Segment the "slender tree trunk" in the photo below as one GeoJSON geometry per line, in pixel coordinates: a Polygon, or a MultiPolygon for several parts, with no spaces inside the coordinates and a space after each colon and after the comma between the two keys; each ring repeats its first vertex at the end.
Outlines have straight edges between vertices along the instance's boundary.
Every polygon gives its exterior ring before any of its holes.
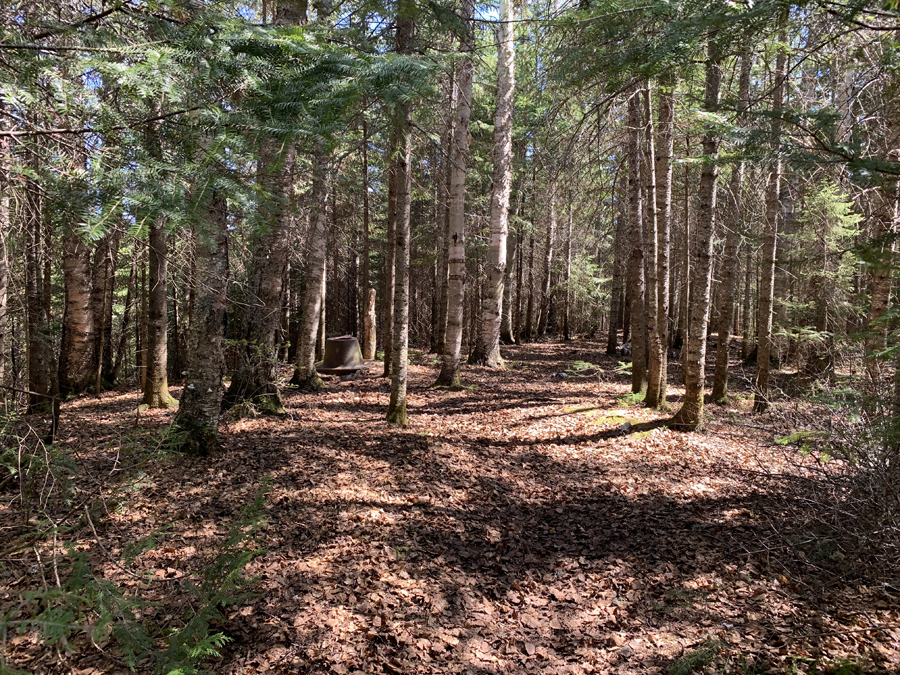
{"type": "Polygon", "coordinates": [[[627,232],[627,220],[616,214],[614,224],[615,228],[613,246],[613,272],[610,297],[609,324],[608,328],[606,354],[610,356],[616,356],[618,348],[618,332],[621,324],[620,319],[622,312],[622,306],[624,286],[624,274],[626,266],[625,255],[627,232]]]}
{"type": "MultiPolygon", "coordinates": [[[[410,115],[409,106],[404,106],[402,128],[399,134],[399,141],[397,169],[397,220],[395,238],[395,265],[394,314],[391,378],[391,392],[386,418],[388,422],[404,426],[408,424],[406,405],[408,368],[407,364],[410,308],[410,285],[409,281],[410,263],[411,170],[412,148],[410,115]]],[[[413,25],[398,26],[398,33],[402,30],[411,34],[413,25]]],[[[409,35],[404,39],[404,44],[408,43],[409,35]]]]}
{"type": "Polygon", "coordinates": [[[563,317],[563,337],[565,341],[571,340],[570,327],[570,318],[571,290],[570,286],[572,262],[572,251],[573,209],[571,197],[568,206],[567,231],[566,236],[565,257],[566,261],[565,268],[565,283],[563,317]]]}
{"type": "MultiPolygon", "coordinates": [[[[394,249],[395,281],[393,300],[393,314],[391,382],[390,396],[386,419],[390,423],[406,426],[408,422],[406,406],[407,396],[409,318],[410,314],[410,258],[412,159],[412,133],[411,104],[401,105],[396,125],[393,170],[396,189],[396,219],[394,239],[387,242],[394,249]]],[[[397,19],[395,45],[397,53],[404,54],[409,51],[414,30],[413,13],[414,9],[413,0],[399,0],[397,8],[397,19]]]]}
{"type": "MultiPolygon", "coordinates": [[[[6,378],[6,363],[8,320],[8,309],[9,265],[7,237],[12,227],[11,215],[10,182],[10,146],[8,138],[2,138],[0,142],[0,384],[5,384],[6,378]]],[[[7,410],[6,403],[7,397],[5,389],[0,395],[4,403],[3,410],[7,410]]]]}
{"type": "MultiPolygon", "coordinates": [[[[766,220],[762,251],[759,292],[757,327],[757,359],[754,389],[754,412],[761,413],[768,409],[770,362],[772,351],[772,334],[775,270],[775,260],[777,248],[777,236],[781,214],[780,201],[782,166],[780,155],[776,155],[769,177],[766,200],[766,220]]],[[[774,76],[772,132],[773,143],[777,145],[780,141],[781,123],[777,116],[783,107],[787,57],[784,48],[779,48],[777,56],[774,76]]],[[[783,17],[779,40],[782,45],[786,44],[785,16],[783,17]]]]}
{"type": "Polygon", "coordinates": [[[462,340],[466,274],[465,245],[465,184],[467,168],[470,120],[472,101],[474,34],[472,23],[474,12],[474,0],[462,0],[461,19],[466,25],[465,33],[460,41],[460,52],[465,55],[458,67],[459,90],[453,137],[449,210],[450,223],[448,252],[449,270],[447,326],[441,371],[435,384],[443,386],[460,387],[460,364],[462,340]]]}
{"type": "Polygon", "coordinates": [[[507,240],[509,228],[509,210],[512,185],[512,131],[515,79],[514,44],[514,8],[511,0],[500,0],[500,26],[498,31],[497,104],[494,118],[493,185],[491,203],[491,237],[487,263],[487,276],[482,308],[480,343],[473,354],[473,362],[480,363],[492,368],[502,367],[500,343],[505,281],[507,273],[507,240]]]}
{"type": "MultiPolygon", "coordinates": [[[[384,310],[382,318],[382,326],[384,361],[383,377],[391,377],[392,360],[391,353],[393,342],[393,318],[396,268],[395,263],[396,248],[395,244],[397,215],[397,165],[398,159],[395,152],[391,159],[388,171],[388,202],[384,270],[384,310]]],[[[398,148],[397,131],[392,129],[390,143],[390,148],[398,148]]]]}
{"type": "Polygon", "coordinates": [[[43,304],[43,273],[42,202],[39,190],[31,179],[26,179],[23,206],[26,236],[25,252],[26,272],[27,381],[29,390],[35,393],[28,396],[28,413],[47,412],[50,408],[50,400],[44,396],[50,393],[50,369],[49,340],[46,316],[43,304]]]}
{"type": "Polygon", "coordinates": [[[554,250],[554,244],[556,236],[557,222],[556,208],[557,204],[555,183],[551,183],[549,199],[550,200],[544,246],[544,254],[542,270],[539,312],[538,318],[537,335],[542,336],[546,334],[548,329],[551,298],[551,284],[554,250]]]}
{"type": "Polygon", "coordinates": [[[260,181],[272,200],[271,208],[267,210],[266,220],[271,229],[256,236],[251,263],[249,296],[244,320],[241,350],[242,356],[224,399],[225,406],[229,407],[244,401],[253,403],[260,410],[273,415],[284,412],[279,388],[275,385],[277,359],[276,338],[280,326],[285,274],[289,259],[292,216],[289,205],[291,188],[293,183],[294,145],[290,142],[278,149],[274,140],[266,140],[263,145],[259,160],[260,181]]]}
{"type": "Polygon", "coordinates": [[[657,328],[662,351],[658,382],[657,407],[663,410],[666,406],[668,363],[670,297],[670,249],[672,209],[674,136],[674,78],[665,77],[660,84],[658,121],[659,129],[655,161],[657,188],[656,192],[657,210],[657,328]]]}
{"type": "Polygon", "coordinates": [[[376,314],[376,290],[369,288],[367,294],[366,308],[364,319],[364,333],[362,350],[363,360],[374,360],[376,353],[376,341],[375,337],[377,329],[376,314]]]}
{"type": "MultiPolygon", "coordinates": [[[[698,218],[695,239],[697,254],[691,289],[690,318],[685,364],[685,396],[682,406],[669,422],[671,427],[680,430],[695,430],[703,425],[703,415],[706,347],[706,335],[709,319],[713,237],[715,228],[718,137],[714,128],[708,127],[704,133],[702,144],[704,161],[701,173],[698,218]]],[[[715,39],[711,38],[709,44],[705,88],[704,109],[712,113],[718,107],[721,82],[721,55],[715,39]]]]}
{"type": "Polygon", "coordinates": [[[149,257],[148,324],[146,355],[146,377],[143,393],[143,403],[151,408],[174,408],[178,403],[169,395],[167,378],[168,342],[168,274],[167,267],[168,255],[167,236],[165,230],[166,223],[164,217],[160,216],[150,226],[148,251],[149,257]]]}
{"type": "Polygon", "coordinates": [[[652,89],[649,82],[643,92],[647,158],[646,165],[648,174],[646,183],[647,207],[646,211],[647,273],[648,343],[648,382],[645,404],[652,408],[660,408],[665,406],[661,383],[665,376],[666,346],[664,341],[666,316],[659,313],[659,293],[659,247],[657,161],[656,137],[653,120],[652,107],[652,89]]]}
{"type": "Polygon", "coordinates": [[[631,317],[632,371],[632,392],[637,393],[643,391],[646,381],[647,353],[648,349],[644,265],[643,207],[642,198],[641,169],[641,128],[640,93],[636,90],[630,94],[628,102],[628,123],[629,129],[628,152],[629,167],[628,180],[629,201],[630,251],[628,259],[628,280],[630,291],[631,317]]]}
{"type": "Polygon", "coordinates": [[[114,384],[118,383],[124,363],[127,344],[127,339],[135,293],[135,286],[137,263],[133,258],[129,275],[122,319],[119,331],[119,341],[114,361],[111,377],[111,383],[114,384]]]}
{"type": "Polygon", "coordinates": [[[370,221],[369,175],[368,156],[369,133],[367,124],[364,119],[362,125],[363,137],[362,160],[363,203],[362,216],[362,264],[360,288],[366,295],[366,304],[362,321],[363,327],[363,342],[362,349],[365,359],[375,359],[375,333],[372,334],[372,342],[370,351],[366,346],[367,332],[365,320],[368,315],[368,301],[371,282],[370,261],[371,244],[370,221]],[[371,350],[371,356],[365,357],[371,350]]]}
{"type": "Polygon", "coordinates": [[[325,281],[328,232],[328,172],[327,159],[323,148],[317,147],[314,152],[313,180],[311,194],[311,202],[312,214],[309,231],[309,237],[302,305],[300,312],[300,324],[296,368],[291,383],[301,387],[320,388],[324,385],[315,368],[317,338],[322,306],[322,298],[325,281]]]}
{"type": "MultiPolygon", "coordinates": [[[[729,345],[731,340],[730,325],[734,309],[737,269],[737,247],[739,242],[742,217],[742,191],[744,179],[744,162],[740,160],[733,166],[731,180],[731,203],[732,211],[729,219],[724,252],[722,263],[716,359],[712,396],[713,402],[725,402],[727,398],[729,345]]],[[[739,122],[742,122],[749,104],[750,74],[752,59],[746,48],[741,57],[741,67],[739,85],[739,95],[737,109],[739,122]]]]}
{"type": "Polygon", "coordinates": [[[229,272],[227,206],[224,194],[214,190],[209,199],[205,221],[198,227],[196,244],[197,286],[195,313],[191,324],[185,383],[175,421],[175,427],[181,434],[181,450],[204,457],[219,448],[218,427],[224,390],[223,379],[225,372],[225,333],[229,272]]]}
{"type": "Polygon", "coordinates": [[[440,196],[437,216],[438,246],[438,303],[437,334],[435,342],[436,354],[443,355],[445,351],[449,298],[449,259],[450,233],[450,212],[449,208],[452,173],[453,142],[458,98],[458,83],[455,72],[451,72],[449,81],[448,110],[447,122],[441,140],[441,175],[438,181],[438,188],[440,196]]]}
{"type": "Polygon", "coordinates": [[[529,258],[527,272],[527,285],[526,289],[528,294],[524,335],[524,342],[531,342],[534,336],[534,327],[533,323],[534,315],[534,297],[535,293],[534,272],[535,244],[535,238],[532,231],[529,242],[529,258]]]}

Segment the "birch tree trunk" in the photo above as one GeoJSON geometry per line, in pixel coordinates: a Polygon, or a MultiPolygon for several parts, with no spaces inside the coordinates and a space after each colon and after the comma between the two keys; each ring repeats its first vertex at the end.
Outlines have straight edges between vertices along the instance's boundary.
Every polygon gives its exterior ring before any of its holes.
{"type": "MultiPolygon", "coordinates": [[[[722,264],[718,326],[718,333],[714,379],[711,398],[715,402],[725,402],[727,398],[729,345],[731,340],[730,327],[734,310],[737,270],[738,266],[737,253],[742,217],[742,194],[744,175],[744,163],[741,159],[733,165],[731,180],[731,209],[722,264]]],[[[741,56],[741,66],[737,110],[739,123],[744,122],[745,112],[749,106],[750,74],[752,58],[746,49],[741,56]]]]}
{"type": "Polygon", "coordinates": [[[435,384],[441,386],[460,387],[460,365],[462,338],[466,273],[465,246],[465,184],[467,168],[470,118],[472,99],[474,35],[472,23],[474,12],[474,0],[462,0],[461,19],[465,24],[466,31],[460,42],[460,52],[465,55],[460,63],[458,71],[458,98],[451,153],[451,183],[450,187],[448,260],[449,264],[447,324],[442,368],[435,384]]]}
{"type": "MultiPolygon", "coordinates": [[[[772,338],[775,268],[778,232],[781,214],[780,199],[782,168],[781,156],[777,153],[769,176],[766,199],[766,219],[761,258],[757,327],[757,358],[754,388],[754,412],[761,413],[768,409],[770,362],[772,351],[772,338]]],[[[781,123],[777,115],[781,114],[783,106],[787,58],[785,49],[781,46],[776,57],[772,108],[774,114],[771,125],[772,141],[777,147],[780,139],[781,123]]],[[[781,18],[782,26],[779,39],[781,45],[786,44],[785,18],[781,18]]]]}
{"type": "Polygon", "coordinates": [[[499,349],[507,264],[507,241],[509,229],[509,210],[512,185],[512,128],[515,81],[514,38],[514,23],[515,15],[512,0],[500,0],[500,22],[498,30],[497,101],[494,119],[493,186],[491,200],[491,239],[486,263],[487,271],[482,308],[482,325],[479,342],[471,361],[493,368],[502,367],[503,363],[499,349]]]}
{"type": "MultiPolygon", "coordinates": [[[[704,162],[701,173],[698,218],[694,239],[697,253],[691,287],[690,316],[685,363],[685,396],[681,407],[670,421],[670,427],[687,432],[702,427],[703,416],[706,348],[706,335],[709,318],[713,236],[715,231],[717,164],[718,140],[715,129],[708,126],[705,130],[702,142],[704,162]]],[[[708,48],[704,103],[705,111],[714,112],[718,106],[721,83],[721,55],[715,40],[711,37],[708,48]]]]}
{"type": "Polygon", "coordinates": [[[441,141],[442,156],[441,161],[441,172],[438,183],[439,206],[437,210],[438,254],[437,260],[438,268],[438,312],[436,331],[435,354],[443,355],[445,351],[449,296],[449,242],[450,214],[449,209],[452,162],[452,146],[454,135],[455,114],[457,102],[457,81],[455,73],[451,72],[449,83],[448,106],[449,113],[441,141]]]}
{"type": "Polygon", "coordinates": [[[326,279],[326,266],[328,227],[328,170],[324,148],[318,147],[314,150],[311,201],[312,211],[309,232],[309,239],[300,320],[296,367],[291,384],[307,388],[323,388],[324,384],[318,375],[315,367],[317,339],[321,315],[323,290],[326,279]]]}
{"type": "Polygon", "coordinates": [[[630,94],[628,102],[628,156],[629,166],[628,181],[629,203],[630,247],[628,262],[628,283],[630,291],[630,325],[632,350],[632,393],[638,393],[644,390],[646,380],[647,348],[647,319],[645,291],[644,258],[643,213],[641,175],[641,129],[640,92],[636,90],[630,94]]]}
{"type": "Polygon", "coordinates": [[[256,235],[251,263],[248,299],[242,333],[241,358],[224,399],[226,408],[243,401],[251,402],[257,409],[270,414],[284,413],[280,391],[275,384],[277,355],[276,338],[280,326],[285,274],[288,265],[292,216],[289,205],[293,180],[294,146],[291,141],[279,149],[272,139],[263,142],[259,159],[260,182],[273,201],[265,216],[270,230],[256,235]]]}
{"type": "Polygon", "coordinates": [[[181,450],[191,454],[205,456],[219,449],[218,427],[224,390],[223,379],[225,372],[225,330],[229,273],[227,207],[225,196],[215,189],[210,196],[205,220],[198,228],[196,246],[197,287],[193,320],[191,324],[185,381],[174,426],[182,435],[181,450]]]}

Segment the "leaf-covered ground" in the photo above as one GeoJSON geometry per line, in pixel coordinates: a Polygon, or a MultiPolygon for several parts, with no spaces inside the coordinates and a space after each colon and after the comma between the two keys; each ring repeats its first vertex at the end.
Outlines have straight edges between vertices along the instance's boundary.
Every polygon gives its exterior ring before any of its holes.
{"type": "MultiPolygon", "coordinates": [[[[628,403],[626,379],[596,343],[530,345],[506,350],[507,371],[466,367],[462,392],[431,389],[437,370],[428,357],[415,358],[410,371],[410,427],[402,431],[383,422],[389,385],[374,372],[352,383],[332,380],[328,389],[314,394],[285,389],[286,418],[228,418],[222,429],[225,452],[212,458],[161,457],[130,469],[122,441],[142,428],[160,428],[172,418],[168,411],[135,414],[136,392],[73,401],[64,408],[62,436],[94,483],[116,500],[70,535],[89,555],[98,573],[155,603],[140,615],[162,631],[179,625],[192,609],[178,586],[190,571],[203,566],[241,508],[267,483],[266,520],[258,540],[263,551],[246,569],[257,578],[253,599],[225,610],[226,618],[216,627],[233,639],[206,667],[214,673],[574,673],[819,672],[853,663],[852,672],[896,672],[900,665],[898,590],[872,583],[833,583],[798,562],[784,517],[791,496],[779,474],[798,474],[804,460],[773,444],[778,419],[749,415],[746,398],[737,397],[730,408],[711,406],[707,433],[677,433],[652,423],[664,416],[628,403]],[[122,555],[124,544],[160,530],[159,544],[125,565],[122,555]],[[604,372],[571,369],[579,361],[600,365],[604,372]]],[[[5,650],[10,664],[34,673],[128,673],[114,645],[73,638],[67,650],[44,648],[29,635],[8,635],[5,650]]],[[[0,587],[3,609],[12,605],[22,590],[50,583],[30,550],[5,561],[0,587]]],[[[1,510],[15,498],[6,492],[1,510]]]]}

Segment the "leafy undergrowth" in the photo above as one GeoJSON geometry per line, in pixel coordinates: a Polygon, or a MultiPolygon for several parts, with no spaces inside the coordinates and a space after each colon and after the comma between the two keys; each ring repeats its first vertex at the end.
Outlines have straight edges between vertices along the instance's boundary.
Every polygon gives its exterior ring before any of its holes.
{"type": "MultiPolygon", "coordinates": [[[[202,666],[214,673],[636,673],[891,672],[900,667],[898,591],[872,583],[837,581],[797,557],[784,516],[793,500],[780,476],[802,472],[804,459],[773,441],[785,435],[775,416],[749,417],[747,400],[737,397],[730,408],[711,407],[708,432],[682,435],[653,423],[664,416],[628,403],[626,379],[596,343],[531,345],[506,350],[507,371],[468,368],[461,392],[431,389],[437,369],[424,357],[410,367],[410,427],[402,431],[383,422],[389,385],[373,374],[314,393],[285,390],[286,417],[231,418],[222,430],[225,452],[207,459],[160,455],[127,470],[126,438],[167,425],[173,413],[153,410],[135,418],[136,393],[73,401],[64,408],[62,442],[107,500],[64,536],[69,546],[23,548],[4,559],[0,574],[0,611],[16,606],[25,591],[55,585],[46,560],[82,552],[97,575],[145,603],[133,612],[159,648],[198,611],[185,581],[207,569],[248,504],[264,489],[264,515],[242,564],[254,594],[216,608],[208,630],[220,638],[202,666]],[[124,550],[128,543],[156,534],[131,561],[124,550]],[[576,367],[585,377],[561,377],[573,363],[599,364],[598,372],[576,367]]],[[[117,642],[75,631],[64,644],[48,647],[33,634],[9,632],[3,646],[8,665],[34,673],[129,673],[117,642]]],[[[0,511],[3,528],[15,533],[11,506],[17,497],[7,488],[0,511]]],[[[137,670],[151,672],[153,663],[144,659],[137,670]]]]}

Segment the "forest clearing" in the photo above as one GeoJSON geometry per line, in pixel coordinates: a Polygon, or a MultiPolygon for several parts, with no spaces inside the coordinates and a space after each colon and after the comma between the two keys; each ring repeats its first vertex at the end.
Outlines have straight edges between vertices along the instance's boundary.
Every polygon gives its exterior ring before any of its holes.
{"type": "MultiPolygon", "coordinates": [[[[234,521],[264,487],[257,533],[245,543],[259,552],[245,567],[250,596],[223,610],[208,630],[229,636],[218,657],[202,663],[214,673],[634,673],[895,672],[900,665],[900,616],[895,588],[850,577],[802,540],[802,483],[786,477],[802,476],[812,461],[795,447],[774,444],[775,437],[796,432],[791,412],[753,417],[746,389],[729,407],[715,406],[709,433],[679,433],[657,425],[662,416],[630,401],[628,381],[598,343],[544,343],[506,349],[507,370],[466,369],[467,388],[456,392],[431,388],[435,358],[419,354],[410,367],[410,426],[402,431],[382,420],[389,387],[383,378],[370,376],[315,392],[285,390],[285,417],[232,417],[222,425],[223,452],[207,459],[133,448],[128,440],[168,426],[173,413],[156,409],[137,416],[135,391],[76,399],[62,416],[60,441],[95,485],[73,497],[91,505],[92,524],[79,519],[66,539],[87,554],[93,571],[149,603],[136,615],[160,635],[185,621],[198,602],[183,587],[210,565],[234,521]],[[128,565],[124,545],[156,533],[156,540],[128,565]],[[605,371],[580,378],[572,366],[594,362],[605,371]]],[[[127,673],[121,654],[107,636],[92,646],[84,632],[53,648],[12,632],[6,636],[6,663],[32,673],[127,673]]],[[[53,567],[24,552],[11,558],[0,582],[0,608],[7,610],[17,588],[40,586],[53,567]]],[[[0,524],[7,533],[22,530],[3,509],[0,524]]]]}

